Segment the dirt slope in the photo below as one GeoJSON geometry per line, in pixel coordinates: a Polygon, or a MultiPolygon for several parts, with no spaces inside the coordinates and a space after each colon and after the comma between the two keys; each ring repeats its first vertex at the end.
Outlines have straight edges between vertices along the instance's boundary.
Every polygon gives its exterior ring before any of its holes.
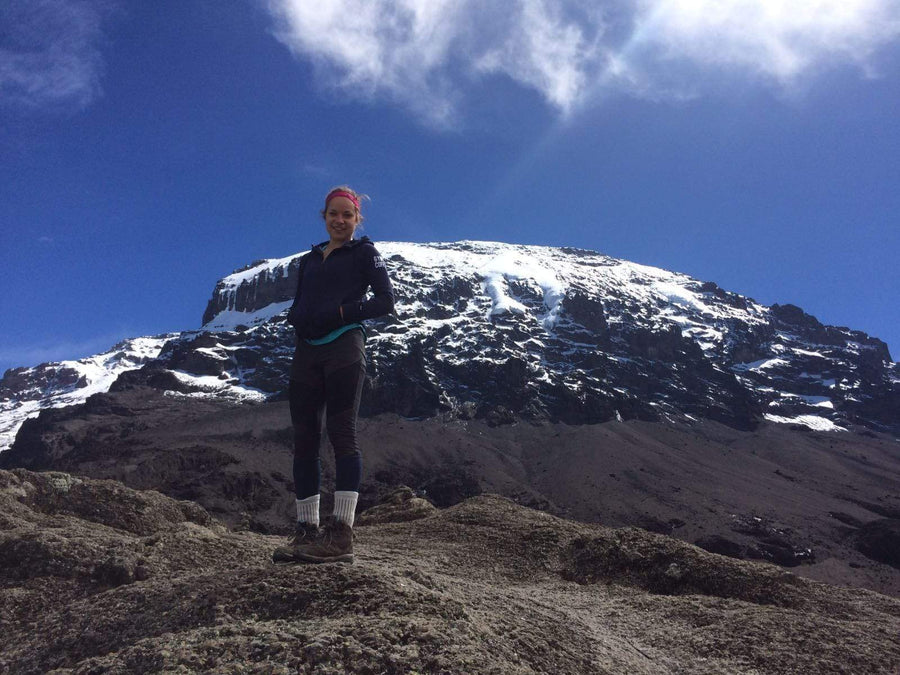
{"type": "MultiPolygon", "coordinates": [[[[770,424],[748,433],[707,422],[676,425],[635,421],[581,426],[514,424],[493,427],[483,421],[410,420],[387,414],[360,420],[360,440],[364,463],[361,508],[372,507],[393,486],[406,483],[442,508],[482,493],[494,493],[561,517],[610,526],[637,526],[740,558],[778,562],[809,578],[900,596],[900,444],[896,439],[853,433],[819,433],[770,424]]],[[[87,477],[113,479],[137,489],[155,489],[174,498],[194,500],[232,528],[275,534],[286,533],[293,518],[290,423],[286,402],[241,406],[214,401],[168,396],[154,390],[136,389],[95,397],[86,406],[51,411],[28,424],[13,449],[0,454],[0,468],[53,469],[87,477]]],[[[334,475],[329,447],[324,451],[324,501],[326,510],[334,475]]]]}
{"type": "Polygon", "coordinates": [[[267,559],[279,537],[227,530],[194,503],[175,501],[158,493],[134,491],[112,481],[79,480],[63,473],[0,472],[0,622],[0,673],[140,673],[145,672],[306,673],[895,673],[900,667],[900,601],[868,591],[834,587],[800,578],[778,567],[720,557],[674,539],[633,528],[613,529],[561,519],[490,494],[439,511],[416,500],[401,500],[377,512],[378,524],[357,527],[356,565],[272,566],[267,559]],[[410,509],[425,517],[406,522],[410,509]]]}

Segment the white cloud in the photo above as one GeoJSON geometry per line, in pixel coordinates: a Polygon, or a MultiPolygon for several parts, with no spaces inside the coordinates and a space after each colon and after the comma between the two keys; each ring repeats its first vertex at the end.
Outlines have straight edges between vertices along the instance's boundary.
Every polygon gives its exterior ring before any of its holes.
{"type": "Polygon", "coordinates": [[[307,162],[302,165],[302,173],[305,175],[317,178],[323,178],[332,174],[332,171],[328,168],[324,166],[307,162]]]}
{"type": "MultiPolygon", "coordinates": [[[[875,50],[900,37],[900,4],[893,0],[691,0],[643,0],[637,18],[636,33],[643,36],[637,52],[644,50],[657,59],[688,62],[696,66],[747,72],[768,77],[785,84],[818,68],[839,63],[850,63],[866,69],[875,50]]],[[[641,66],[650,71],[654,66],[652,58],[641,66]]]]}
{"type": "Polygon", "coordinates": [[[598,56],[598,45],[589,41],[586,32],[595,33],[602,24],[586,27],[565,18],[560,8],[544,0],[522,0],[517,9],[508,18],[511,28],[504,41],[496,47],[491,47],[473,63],[478,71],[506,74],[515,80],[538,91],[551,103],[566,112],[575,104],[585,87],[587,76],[598,56]]]}
{"type": "Polygon", "coordinates": [[[517,0],[513,2],[484,2],[477,0],[324,0],[313,5],[305,0],[269,0],[269,8],[277,20],[276,36],[298,56],[310,59],[317,67],[321,83],[361,97],[383,96],[401,103],[436,125],[452,123],[460,91],[469,77],[490,74],[505,75],[541,93],[553,105],[566,111],[577,99],[596,49],[586,36],[592,32],[566,16],[563,10],[544,0],[517,0]]]}
{"type": "Polygon", "coordinates": [[[632,95],[659,98],[701,93],[705,79],[724,76],[740,82],[768,82],[787,89],[829,67],[851,64],[869,76],[875,73],[874,58],[879,49],[900,38],[900,2],[893,0],[612,0],[603,4],[590,0],[375,0],[267,0],[276,22],[276,36],[298,56],[315,64],[320,83],[350,97],[379,98],[400,103],[434,125],[452,124],[470,80],[503,76],[537,92],[552,106],[564,113],[580,105],[599,90],[623,90],[632,95]]]}
{"type": "Polygon", "coordinates": [[[103,0],[4,0],[0,5],[0,24],[4,25],[0,37],[0,102],[31,108],[51,105],[82,108],[90,104],[100,92],[99,82],[102,66],[98,43],[102,37],[101,23],[111,4],[103,0]]]}
{"type": "Polygon", "coordinates": [[[303,0],[270,0],[269,6],[277,21],[276,36],[297,55],[310,58],[318,68],[321,82],[356,96],[367,97],[385,94],[439,123],[450,115],[452,92],[442,84],[443,70],[451,54],[451,46],[465,20],[466,0],[329,0],[313,3],[303,0]]]}

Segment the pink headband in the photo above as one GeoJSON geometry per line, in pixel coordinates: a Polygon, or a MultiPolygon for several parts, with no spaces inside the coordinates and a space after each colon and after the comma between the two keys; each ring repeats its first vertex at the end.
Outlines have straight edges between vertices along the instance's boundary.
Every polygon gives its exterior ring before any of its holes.
{"type": "Polygon", "coordinates": [[[326,208],[331,200],[336,197],[343,197],[349,199],[354,205],[359,212],[360,208],[360,203],[358,198],[354,195],[344,190],[334,190],[328,194],[325,201],[326,208]]]}

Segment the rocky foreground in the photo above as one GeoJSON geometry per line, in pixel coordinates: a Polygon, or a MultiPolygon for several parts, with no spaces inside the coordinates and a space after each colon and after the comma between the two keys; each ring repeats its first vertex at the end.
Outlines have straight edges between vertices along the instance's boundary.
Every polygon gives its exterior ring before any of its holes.
{"type": "Polygon", "coordinates": [[[268,558],[279,537],[227,530],[198,505],[109,481],[80,479],[58,472],[36,473],[19,469],[0,472],[0,673],[140,673],[145,672],[308,673],[896,673],[900,668],[900,600],[864,590],[841,588],[800,578],[778,567],[721,557],[671,538],[632,528],[614,529],[564,520],[494,496],[478,496],[441,511],[403,491],[359,517],[355,565],[273,566],[268,558]]]}

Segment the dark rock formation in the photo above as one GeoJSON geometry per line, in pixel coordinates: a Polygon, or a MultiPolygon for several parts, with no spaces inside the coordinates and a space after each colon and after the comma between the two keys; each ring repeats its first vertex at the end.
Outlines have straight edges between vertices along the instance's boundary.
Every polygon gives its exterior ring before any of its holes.
{"type": "Polygon", "coordinates": [[[237,270],[234,274],[219,281],[215,288],[202,317],[202,324],[206,325],[222,312],[231,311],[250,313],[264,308],[272,304],[292,300],[296,291],[297,273],[300,257],[295,257],[283,265],[272,268],[266,267],[264,271],[239,281],[234,280],[235,276],[259,266],[267,261],[257,261],[237,270]]]}
{"type": "Polygon", "coordinates": [[[900,519],[890,519],[886,518],[873,521],[862,526],[855,534],[855,540],[857,549],[869,558],[879,561],[900,569],[900,519]]]}
{"type": "Polygon", "coordinates": [[[695,594],[738,599],[757,604],[793,607],[803,603],[795,587],[804,584],[799,578],[774,568],[752,568],[743,563],[710,557],[699,549],[668,538],[643,534],[641,530],[625,528],[599,537],[581,537],[571,542],[563,552],[563,577],[583,584],[612,581],[639,587],[651,592],[669,595],[695,594]]]}
{"type": "Polygon", "coordinates": [[[406,522],[434,515],[436,509],[430,502],[416,495],[412,489],[406,486],[401,486],[387,494],[378,505],[368,509],[361,514],[356,521],[358,525],[371,525],[395,522],[406,522]]]}
{"type": "Polygon", "coordinates": [[[698,539],[695,543],[695,545],[707,551],[732,558],[743,559],[747,557],[746,552],[746,548],[740,544],[720,535],[711,535],[698,539]]]}
{"type": "Polygon", "coordinates": [[[735,532],[747,535],[755,539],[755,545],[748,548],[746,552],[747,557],[764,560],[786,567],[790,567],[815,562],[815,557],[812,548],[796,541],[796,534],[789,528],[778,527],[770,519],[757,516],[744,516],[736,518],[731,529],[735,532]]]}

